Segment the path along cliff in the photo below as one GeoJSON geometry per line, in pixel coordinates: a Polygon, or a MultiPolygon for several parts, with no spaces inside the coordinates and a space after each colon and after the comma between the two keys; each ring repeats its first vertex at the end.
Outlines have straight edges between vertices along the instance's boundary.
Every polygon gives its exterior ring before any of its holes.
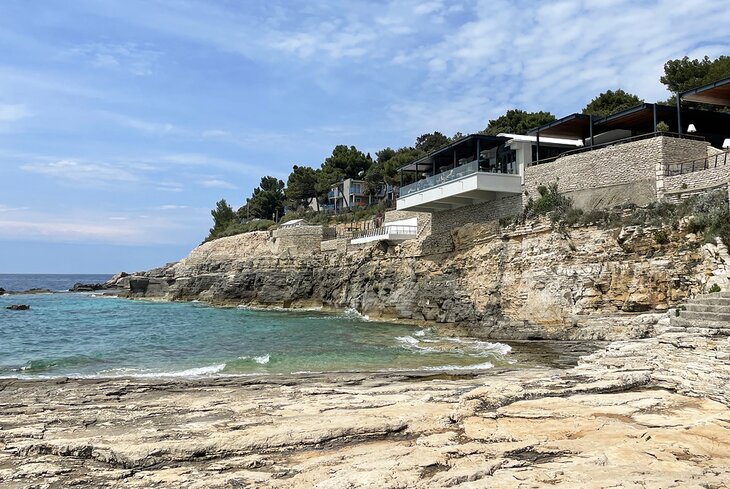
{"type": "Polygon", "coordinates": [[[345,250],[293,252],[289,247],[281,252],[270,232],[252,232],[204,243],[179,262],[146,272],[114,278],[113,283],[124,288],[129,296],[175,300],[201,300],[220,305],[353,308],[371,318],[426,322],[460,334],[499,339],[619,339],[651,336],[657,320],[687,298],[703,292],[716,283],[725,291],[730,258],[722,242],[706,244],[702,237],[679,229],[661,230],[668,239],[657,239],[657,229],[638,226],[605,229],[595,226],[570,227],[560,230],[545,219],[503,229],[496,223],[463,226],[446,234],[432,235],[394,245],[379,243],[345,250]]]}

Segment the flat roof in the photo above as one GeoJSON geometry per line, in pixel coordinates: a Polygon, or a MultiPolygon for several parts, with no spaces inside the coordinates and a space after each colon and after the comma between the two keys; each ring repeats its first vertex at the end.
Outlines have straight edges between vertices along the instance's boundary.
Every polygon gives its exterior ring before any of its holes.
{"type": "Polygon", "coordinates": [[[730,106],[730,78],[725,78],[706,85],[682,92],[679,96],[681,100],[709,104],[713,105],[730,106]]]}
{"type": "Polygon", "coordinates": [[[539,131],[540,136],[547,136],[566,139],[584,139],[590,136],[590,116],[585,114],[578,113],[574,113],[552,122],[538,127],[528,131],[528,135],[536,136],[539,131]]]}
{"type": "Polygon", "coordinates": [[[457,160],[466,157],[476,157],[477,147],[478,141],[480,151],[493,148],[509,140],[507,137],[496,136],[492,136],[481,134],[471,134],[449,144],[400,168],[400,171],[424,171],[432,169],[435,161],[436,166],[453,163],[455,153],[457,160]]]}

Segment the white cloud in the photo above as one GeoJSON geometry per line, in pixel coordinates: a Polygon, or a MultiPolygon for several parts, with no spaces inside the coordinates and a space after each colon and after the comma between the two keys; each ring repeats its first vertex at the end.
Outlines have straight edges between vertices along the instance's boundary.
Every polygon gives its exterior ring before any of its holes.
{"type": "Polygon", "coordinates": [[[71,182],[87,184],[104,184],[124,182],[133,182],[138,180],[136,175],[123,168],[114,165],[103,163],[86,163],[70,160],[62,160],[57,162],[45,163],[37,163],[21,165],[20,168],[25,171],[44,175],[71,182]]]}
{"type": "Polygon", "coordinates": [[[161,210],[176,210],[187,209],[190,207],[186,205],[184,205],[166,204],[168,205],[164,205],[156,207],[156,209],[161,210]]]}
{"type": "Polygon", "coordinates": [[[184,185],[181,183],[173,181],[161,181],[157,183],[157,190],[161,191],[170,192],[184,192],[184,185]]]}
{"type": "Polygon", "coordinates": [[[0,122],[14,122],[26,118],[30,117],[32,113],[26,106],[22,104],[0,104],[0,122]]]}
{"type": "Polygon", "coordinates": [[[157,122],[145,120],[107,111],[99,111],[98,113],[103,116],[122,126],[134,129],[148,134],[157,135],[183,135],[188,134],[188,132],[175,126],[174,124],[167,122],[157,122]]]}
{"type": "Polygon", "coordinates": [[[0,204],[0,213],[10,213],[28,210],[30,208],[26,207],[11,207],[6,205],[0,204]]]}
{"type": "Polygon", "coordinates": [[[135,43],[89,43],[70,50],[69,55],[83,58],[92,66],[105,69],[122,70],[137,76],[147,76],[153,73],[154,65],[163,53],[157,50],[141,46],[135,43]]]}
{"type": "Polygon", "coordinates": [[[229,182],[221,179],[212,178],[200,181],[200,185],[206,188],[234,189],[237,189],[238,187],[229,182]]]}

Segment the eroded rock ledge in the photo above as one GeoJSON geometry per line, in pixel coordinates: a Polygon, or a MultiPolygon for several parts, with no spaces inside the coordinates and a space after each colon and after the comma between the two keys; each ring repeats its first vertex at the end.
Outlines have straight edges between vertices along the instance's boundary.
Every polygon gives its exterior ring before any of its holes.
{"type": "Polygon", "coordinates": [[[256,232],[215,240],[195,248],[184,260],[147,272],[117,277],[112,283],[123,287],[129,296],[181,300],[202,300],[221,305],[353,308],[375,319],[393,319],[437,324],[458,334],[497,339],[626,339],[652,336],[658,320],[673,307],[717,282],[727,289],[727,270],[730,260],[724,245],[705,244],[695,235],[674,230],[668,243],[658,244],[654,237],[655,229],[635,226],[610,230],[590,226],[557,231],[548,223],[540,221],[506,231],[493,224],[467,225],[447,234],[433,235],[396,246],[377,244],[357,249],[293,253],[291,248],[281,251],[268,232],[256,232]],[[637,313],[656,313],[637,317],[637,313]]]}

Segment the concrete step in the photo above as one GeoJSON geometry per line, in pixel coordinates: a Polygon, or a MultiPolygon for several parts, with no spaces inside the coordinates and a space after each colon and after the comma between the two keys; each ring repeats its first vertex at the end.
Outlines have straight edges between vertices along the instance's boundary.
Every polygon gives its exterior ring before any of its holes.
{"type": "Polygon", "coordinates": [[[715,297],[715,294],[710,294],[708,295],[700,296],[696,298],[687,300],[685,305],[717,305],[721,306],[725,305],[730,306],[730,297],[715,297]]]}
{"type": "Polygon", "coordinates": [[[694,320],[692,319],[700,320],[704,320],[717,322],[722,323],[726,323],[730,322],[730,313],[701,312],[689,311],[680,311],[680,317],[687,319],[694,320]]]}
{"type": "Polygon", "coordinates": [[[684,311],[689,312],[702,312],[715,313],[730,314],[730,303],[726,304],[717,305],[709,304],[697,304],[689,303],[684,306],[684,311]]]}

